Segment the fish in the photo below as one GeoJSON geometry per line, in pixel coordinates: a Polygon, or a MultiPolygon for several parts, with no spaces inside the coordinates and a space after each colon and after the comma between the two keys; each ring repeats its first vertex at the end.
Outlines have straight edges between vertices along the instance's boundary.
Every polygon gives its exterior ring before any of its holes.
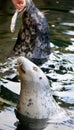
{"type": "Polygon", "coordinates": [[[11,22],[10,29],[12,33],[14,33],[16,24],[16,22],[18,15],[18,11],[16,10],[11,20],[11,22]]]}

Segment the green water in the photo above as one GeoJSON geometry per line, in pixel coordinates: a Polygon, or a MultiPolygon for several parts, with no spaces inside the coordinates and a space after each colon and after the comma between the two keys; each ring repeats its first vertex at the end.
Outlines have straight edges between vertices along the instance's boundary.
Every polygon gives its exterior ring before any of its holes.
{"type": "MultiPolygon", "coordinates": [[[[68,12],[51,10],[43,10],[47,18],[49,24],[50,30],[50,35],[49,33],[50,38],[51,52],[48,62],[47,62],[41,67],[42,69],[46,74],[51,84],[51,88],[53,92],[54,97],[58,104],[69,112],[73,119],[74,117],[74,13],[69,11],[68,12]]],[[[0,78],[1,76],[0,85],[0,113],[1,111],[0,116],[1,121],[0,128],[2,130],[23,130],[23,128],[19,126],[16,125],[17,120],[14,113],[14,108],[15,108],[18,96],[12,91],[8,89],[6,85],[8,85],[8,87],[13,87],[16,83],[18,81],[18,77],[16,75],[15,77],[16,69],[13,69],[14,67],[12,62],[9,66],[8,58],[10,55],[16,40],[18,31],[21,25],[21,15],[18,17],[16,27],[15,33],[12,34],[10,31],[10,23],[12,15],[4,14],[6,13],[1,12],[0,15],[0,78]],[[2,79],[5,78],[5,80],[2,79]]],[[[70,126],[67,129],[66,126],[61,126],[61,128],[58,124],[58,126],[54,125],[50,125],[49,129],[54,130],[59,129],[57,130],[66,129],[73,130],[74,128],[74,127],[70,127],[72,122],[69,123],[70,126]]],[[[45,129],[47,130],[49,128],[45,129]]]]}

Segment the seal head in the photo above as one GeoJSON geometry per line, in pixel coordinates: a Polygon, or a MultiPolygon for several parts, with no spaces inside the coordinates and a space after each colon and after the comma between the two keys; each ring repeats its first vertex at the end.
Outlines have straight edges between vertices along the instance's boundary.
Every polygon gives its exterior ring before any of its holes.
{"type": "Polygon", "coordinates": [[[27,59],[28,58],[23,57],[19,57],[17,63],[18,61],[18,67],[20,78],[21,84],[21,88],[19,100],[17,106],[17,112],[20,114],[15,114],[19,116],[17,116],[21,121],[22,117],[23,119],[27,119],[26,118],[35,120],[39,119],[39,120],[51,118],[54,115],[60,110],[59,106],[58,106],[53,97],[52,94],[49,84],[47,77],[45,75],[41,69],[36,65],[27,59]]]}

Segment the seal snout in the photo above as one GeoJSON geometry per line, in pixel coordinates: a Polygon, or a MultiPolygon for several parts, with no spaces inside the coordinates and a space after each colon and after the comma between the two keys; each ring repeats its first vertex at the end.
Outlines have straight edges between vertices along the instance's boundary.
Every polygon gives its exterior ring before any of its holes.
{"type": "Polygon", "coordinates": [[[19,69],[24,73],[25,73],[25,69],[24,60],[23,58],[25,57],[20,57],[17,59],[18,69],[19,69]]]}
{"type": "Polygon", "coordinates": [[[24,58],[25,57],[21,56],[17,59],[17,63],[20,64],[23,62],[24,58]]]}

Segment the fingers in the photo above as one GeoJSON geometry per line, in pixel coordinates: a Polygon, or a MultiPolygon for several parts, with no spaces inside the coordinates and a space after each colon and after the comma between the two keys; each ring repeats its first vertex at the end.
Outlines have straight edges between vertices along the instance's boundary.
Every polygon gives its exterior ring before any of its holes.
{"type": "Polygon", "coordinates": [[[22,10],[23,10],[24,7],[26,7],[26,1],[24,0],[12,0],[13,3],[17,11],[20,12],[22,10]]]}

